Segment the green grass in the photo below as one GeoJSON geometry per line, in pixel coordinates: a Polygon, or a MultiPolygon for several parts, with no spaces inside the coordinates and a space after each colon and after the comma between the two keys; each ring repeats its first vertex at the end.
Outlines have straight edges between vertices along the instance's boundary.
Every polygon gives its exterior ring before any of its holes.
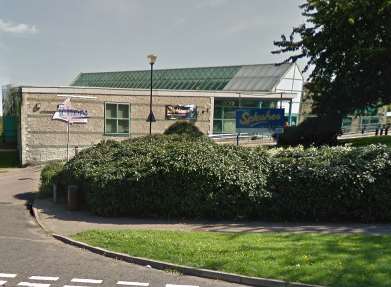
{"type": "Polygon", "coordinates": [[[359,138],[355,139],[351,139],[339,140],[340,144],[350,144],[353,146],[364,146],[372,144],[384,144],[388,146],[391,146],[391,136],[372,136],[374,137],[359,138]]]}
{"type": "Polygon", "coordinates": [[[135,256],[144,257],[179,264],[246,275],[330,286],[346,286],[350,287],[365,286],[391,286],[391,236],[339,235],[272,233],[255,234],[251,233],[224,233],[202,232],[166,231],[152,231],[136,230],[134,231],[89,231],[74,235],[75,239],[97,246],[135,256]]]}
{"type": "Polygon", "coordinates": [[[17,167],[18,165],[17,155],[17,151],[13,151],[13,150],[11,151],[0,151],[0,168],[10,168],[17,167]]]}

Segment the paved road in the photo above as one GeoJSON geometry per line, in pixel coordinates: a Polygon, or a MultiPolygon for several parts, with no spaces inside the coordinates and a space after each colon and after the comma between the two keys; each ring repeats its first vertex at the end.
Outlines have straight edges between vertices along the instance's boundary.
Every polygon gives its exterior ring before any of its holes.
{"type": "Polygon", "coordinates": [[[15,169],[5,173],[0,170],[0,286],[26,286],[30,287],[81,286],[150,286],[175,287],[166,284],[201,286],[239,286],[239,285],[222,282],[160,271],[107,258],[73,247],[69,246],[57,241],[45,233],[38,227],[26,208],[25,203],[31,196],[31,192],[37,188],[38,169],[30,167],[23,169],[15,169]]]}

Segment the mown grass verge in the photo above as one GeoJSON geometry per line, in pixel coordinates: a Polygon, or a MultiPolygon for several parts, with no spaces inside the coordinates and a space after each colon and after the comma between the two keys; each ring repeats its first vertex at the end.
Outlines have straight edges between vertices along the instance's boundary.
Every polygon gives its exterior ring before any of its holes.
{"type": "Polygon", "coordinates": [[[125,231],[89,231],[73,235],[74,239],[96,246],[131,255],[164,261],[177,264],[222,271],[251,276],[277,279],[330,286],[348,287],[365,286],[389,286],[389,280],[391,272],[391,236],[324,234],[265,233],[260,234],[248,233],[224,233],[204,232],[127,230],[125,231]]]}
{"type": "Polygon", "coordinates": [[[355,147],[366,146],[372,144],[384,144],[391,147],[391,136],[375,136],[371,137],[357,138],[352,139],[348,139],[340,140],[339,143],[342,144],[350,144],[355,147]]]}

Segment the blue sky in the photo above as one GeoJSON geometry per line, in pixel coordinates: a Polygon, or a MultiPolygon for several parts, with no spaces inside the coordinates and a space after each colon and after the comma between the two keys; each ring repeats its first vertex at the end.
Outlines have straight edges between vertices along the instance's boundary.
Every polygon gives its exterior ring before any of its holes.
{"type": "Polygon", "coordinates": [[[155,52],[158,56],[156,68],[170,68],[265,63],[283,61],[283,55],[272,55],[273,40],[278,40],[281,34],[289,34],[292,28],[304,22],[298,7],[304,0],[66,0],[0,0],[0,86],[10,83],[20,85],[67,85],[81,72],[144,69],[148,68],[146,55],[155,52]]]}

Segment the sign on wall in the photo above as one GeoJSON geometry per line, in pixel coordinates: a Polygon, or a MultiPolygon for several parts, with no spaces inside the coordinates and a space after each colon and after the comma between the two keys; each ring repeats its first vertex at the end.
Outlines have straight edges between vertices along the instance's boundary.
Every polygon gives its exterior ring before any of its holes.
{"type": "Polygon", "coordinates": [[[236,109],[236,128],[237,132],[245,132],[247,133],[262,132],[266,130],[272,130],[281,131],[284,126],[285,121],[284,118],[284,109],[259,109],[250,108],[246,109],[236,109]]]}
{"type": "Polygon", "coordinates": [[[59,120],[70,123],[80,123],[84,124],[87,123],[88,119],[88,114],[87,110],[79,110],[72,108],[70,98],[67,98],[65,101],[57,106],[57,110],[54,114],[52,119],[55,120],[59,120]]]}
{"type": "Polygon", "coordinates": [[[166,119],[169,120],[195,120],[197,117],[197,109],[195,105],[191,104],[187,105],[167,105],[166,108],[166,119]]]}

